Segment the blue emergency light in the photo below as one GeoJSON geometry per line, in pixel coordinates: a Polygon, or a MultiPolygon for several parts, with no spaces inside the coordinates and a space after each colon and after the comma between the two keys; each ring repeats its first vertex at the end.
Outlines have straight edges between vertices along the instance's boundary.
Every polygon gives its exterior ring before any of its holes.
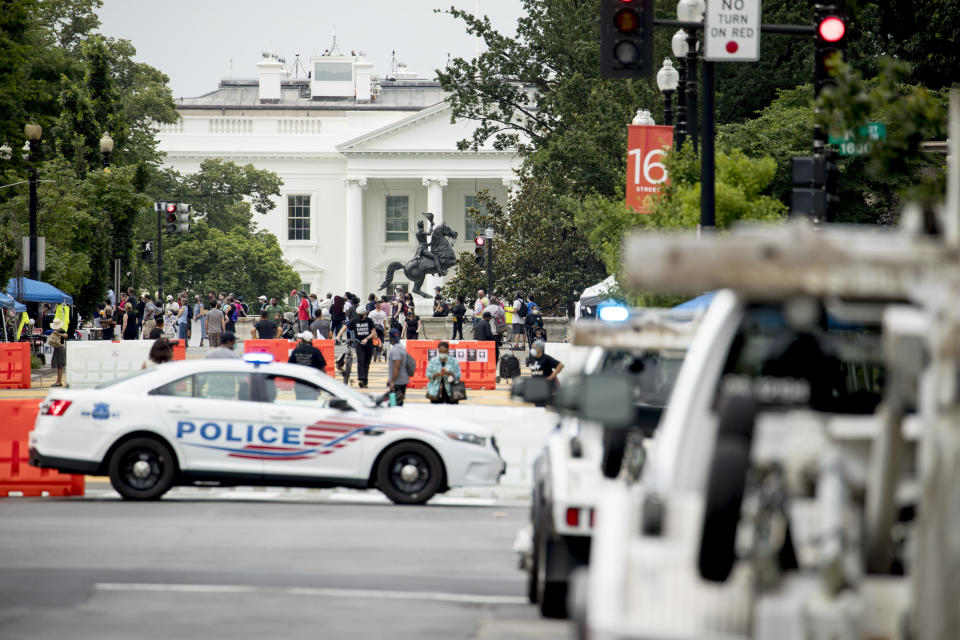
{"type": "Polygon", "coordinates": [[[252,364],[256,367],[265,364],[273,362],[275,358],[274,358],[273,354],[256,352],[249,353],[245,353],[243,356],[244,361],[252,364]]]}

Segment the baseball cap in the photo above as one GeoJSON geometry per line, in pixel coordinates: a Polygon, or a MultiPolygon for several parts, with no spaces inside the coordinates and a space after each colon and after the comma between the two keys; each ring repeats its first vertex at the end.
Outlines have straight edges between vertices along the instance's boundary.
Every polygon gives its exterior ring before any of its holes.
{"type": "Polygon", "coordinates": [[[302,340],[313,340],[314,336],[312,332],[310,331],[304,331],[297,335],[302,340]]]}
{"type": "Polygon", "coordinates": [[[401,336],[401,332],[399,329],[393,328],[389,331],[389,336],[398,338],[401,336]]]}
{"type": "Polygon", "coordinates": [[[293,289],[295,290],[291,290],[290,295],[290,296],[294,296],[297,295],[297,290],[293,289]]]}
{"type": "Polygon", "coordinates": [[[166,297],[167,300],[172,300],[173,298],[173,296],[168,294],[166,297]]]}
{"type": "Polygon", "coordinates": [[[261,300],[267,300],[267,296],[263,295],[260,295],[258,299],[261,300]]]}

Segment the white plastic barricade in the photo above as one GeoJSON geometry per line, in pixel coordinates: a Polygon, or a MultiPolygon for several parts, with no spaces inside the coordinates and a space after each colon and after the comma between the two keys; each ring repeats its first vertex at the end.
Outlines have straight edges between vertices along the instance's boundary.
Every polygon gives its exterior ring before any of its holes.
{"type": "Polygon", "coordinates": [[[90,388],[132,374],[139,370],[147,359],[151,347],[155,341],[151,340],[131,340],[122,342],[100,341],[67,341],[66,384],[72,388],[90,388]]]}

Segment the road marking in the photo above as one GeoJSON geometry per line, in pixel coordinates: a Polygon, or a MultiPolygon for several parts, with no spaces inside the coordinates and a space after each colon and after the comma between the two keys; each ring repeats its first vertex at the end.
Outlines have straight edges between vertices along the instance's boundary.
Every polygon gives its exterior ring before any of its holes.
{"type": "Polygon", "coordinates": [[[301,587],[282,587],[247,585],[213,585],[191,584],[139,583],[95,583],[95,589],[101,591],[180,593],[263,594],[293,595],[315,597],[374,598],[396,600],[413,600],[483,605],[522,605],[529,604],[527,598],[519,596],[504,596],[434,592],[301,587]]]}

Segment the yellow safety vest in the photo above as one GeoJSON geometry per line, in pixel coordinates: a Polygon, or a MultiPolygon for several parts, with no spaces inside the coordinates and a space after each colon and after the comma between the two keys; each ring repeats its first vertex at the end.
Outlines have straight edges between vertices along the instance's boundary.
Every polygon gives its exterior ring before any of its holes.
{"type": "Polygon", "coordinates": [[[61,319],[63,326],[62,328],[65,332],[69,330],[69,306],[62,304],[58,304],[55,310],[55,318],[61,319]]]}
{"type": "Polygon", "coordinates": [[[29,322],[29,317],[26,312],[22,312],[21,319],[18,326],[16,339],[19,340],[22,332],[23,327],[29,322]]]}

